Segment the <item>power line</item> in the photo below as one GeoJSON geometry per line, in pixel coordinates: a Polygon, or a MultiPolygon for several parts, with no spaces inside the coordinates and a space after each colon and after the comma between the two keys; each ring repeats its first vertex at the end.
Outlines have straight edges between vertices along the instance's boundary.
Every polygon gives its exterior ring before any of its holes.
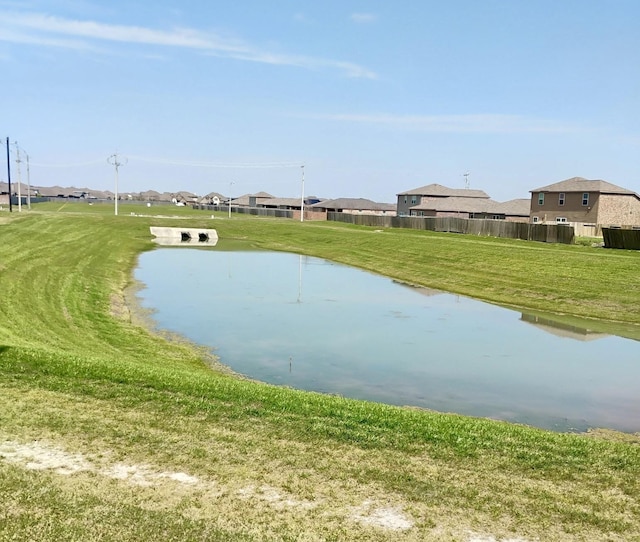
{"type": "MultiPolygon", "coordinates": [[[[173,160],[160,158],[136,156],[130,156],[131,159],[143,162],[167,165],[185,166],[190,167],[242,169],[242,168],[253,169],[288,168],[297,168],[303,165],[299,162],[242,162],[238,163],[222,162],[212,162],[181,160],[173,160]]],[[[63,168],[80,167],[101,164],[102,160],[91,160],[91,161],[71,163],[56,163],[58,164],[32,162],[31,165],[36,167],[55,168],[63,168]]]]}
{"type": "Polygon", "coordinates": [[[95,160],[93,161],[81,162],[77,163],[57,164],[53,164],[31,163],[32,166],[50,168],[63,168],[80,167],[92,165],[103,164],[102,160],[95,160]]]}
{"type": "Polygon", "coordinates": [[[301,167],[301,162],[276,162],[254,163],[250,162],[232,163],[224,163],[208,162],[194,161],[172,160],[157,158],[153,158],[137,156],[131,156],[132,159],[153,163],[169,165],[175,165],[195,167],[216,168],[227,168],[231,169],[236,168],[258,169],[281,168],[296,168],[301,167]]]}

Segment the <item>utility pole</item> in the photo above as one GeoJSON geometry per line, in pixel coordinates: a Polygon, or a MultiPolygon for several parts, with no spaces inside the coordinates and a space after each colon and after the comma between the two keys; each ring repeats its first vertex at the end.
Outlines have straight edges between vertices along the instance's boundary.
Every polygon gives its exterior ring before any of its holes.
{"type": "Polygon", "coordinates": [[[9,136],[6,139],[6,145],[7,167],[8,181],[9,203],[9,211],[12,212],[12,204],[11,183],[11,179],[10,156],[10,149],[9,136]]]}
{"type": "Polygon", "coordinates": [[[126,164],[126,158],[124,162],[120,162],[117,152],[111,156],[107,160],[110,164],[114,166],[115,170],[115,195],[114,199],[115,203],[115,216],[119,215],[118,214],[118,185],[119,167],[126,164]]]}
{"type": "Polygon", "coordinates": [[[231,181],[230,184],[229,196],[228,205],[228,214],[229,220],[231,217],[231,190],[232,186],[234,183],[234,181],[231,181]]]}
{"type": "Polygon", "coordinates": [[[301,189],[301,222],[305,221],[304,220],[304,169],[305,165],[302,165],[301,168],[302,172],[301,189]]]}
{"type": "Polygon", "coordinates": [[[20,156],[20,148],[18,145],[17,140],[14,144],[16,148],[16,162],[17,166],[18,184],[18,212],[21,212],[21,174],[20,165],[21,161],[20,156]]]}
{"type": "Polygon", "coordinates": [[[31,210],[31,199],[30,194],[31,190],[30,185],[30,177],[29,160],[29,156],[26,152],[27,175],[27,180],[28,188],[27,199],[28,209],[31,210]]]}

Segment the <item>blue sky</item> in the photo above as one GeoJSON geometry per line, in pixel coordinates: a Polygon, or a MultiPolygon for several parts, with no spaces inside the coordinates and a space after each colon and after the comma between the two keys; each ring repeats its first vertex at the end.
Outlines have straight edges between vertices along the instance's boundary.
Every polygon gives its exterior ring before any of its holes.
{"type": "MultiPolygon", "coordinates": [[[[470,188],[481,189],[498,201],[529,196],[528,190],[575,176],[605,180],[640,193],[640,0],[475,0],[321,1],[292,0],[182,1],[0,0],[1,138],[9,137],[29,154],[31,184],[87,187],[113,190],[114,172],[106,158],[116,152],[128,162],[118,171],[121,192],[142,190],[212,192],[234,196],[263,190],[281,197],[299,197],[304,163],[305,193],[327,198],[358,197],[394,203],[399,192],[432,183],[463,189],[467,172],[470,188]]],[[[6,166],[1,167],[0,180],[6,181],[6,166]]]]}

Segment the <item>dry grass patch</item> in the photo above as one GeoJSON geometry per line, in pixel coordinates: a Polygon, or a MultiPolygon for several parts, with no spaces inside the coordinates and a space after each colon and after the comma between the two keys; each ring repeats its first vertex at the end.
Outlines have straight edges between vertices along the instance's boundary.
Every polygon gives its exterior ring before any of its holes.
{"type": "MultiPolygon", "coordinates": [[[[213,522],[218,531],[240,533],[254,540],[283,540],[297,532],[300,540],[499,540],[595,540],[601,530],[579,522],[580,514],[593,514],[596,507],[603,521],[635,523],[633,497],[616,490],[597,492],[581,483],[552,482],[538,476],[516,478],[487,459],[481,470],[474,461],[450,463],[426,453],[408,454],[390,449],[370,449],[344,444],[328,447],[292,439],[273,439],[269,430],[258,428],[250,433],[211,423],[203,412],[180,417],[178,427],[162,417],[162,412],[120,405],[110,401],[52,392],[4,387],[2,391],[3,433],[0,437],[0,463],[31,472],[31,482],[53,488],[71,502],[79,495],[103,508],[165,514],[177,524],[187,521],[198,527],[213,522]],[[565,513],[574,508],[575,521],[567,521],[565,513]],[[52,430],[51,419],[65,422],[52,430]],[[26,428],[24,420],[37,421],[26,428]],[[627,516],[614,510],[628,510],[627,516]]],[[[13,503],[13,513],[33,513],[13,503]]],[[[623,533],[612,533],[608,540],[625,540],[623,533]]],[[[90,509],[77,511],[85,523],[90,509]]]]}

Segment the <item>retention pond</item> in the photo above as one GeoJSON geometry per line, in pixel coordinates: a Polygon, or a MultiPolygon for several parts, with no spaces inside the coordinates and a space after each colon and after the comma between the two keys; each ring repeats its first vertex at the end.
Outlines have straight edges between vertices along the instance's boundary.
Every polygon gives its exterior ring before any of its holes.
{"type": "Polygon", "coordinates": [[[237,372],[260,381],[348,397],[524,423],[558,431],[582,431],[595,426],[630,432],[640,431],[640,341],[590,332],[588,328],[561,326],[544,317],[528,315],[456,295],[403,285],[384,277],[320,259],[286,253],[214,249],[164,248],[142,254],[134,277],[145,286],[138,293],[142,307],[152,310],[157,327],[176,332],[199,344],[211,347],[223,363],[237,372]]]}

